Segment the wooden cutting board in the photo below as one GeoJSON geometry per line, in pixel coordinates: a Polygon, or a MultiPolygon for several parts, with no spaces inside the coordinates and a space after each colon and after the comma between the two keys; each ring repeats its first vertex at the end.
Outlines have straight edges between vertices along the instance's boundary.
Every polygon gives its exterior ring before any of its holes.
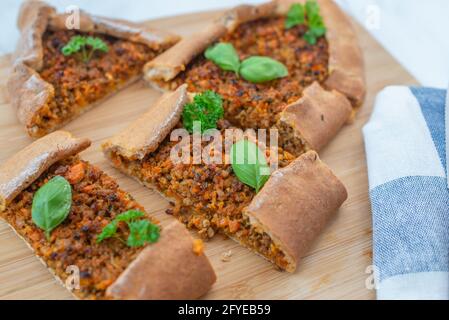
{"type": "MultiPolygon", "coordinates": [[[[384,87],[391,84],[417,84],[416,80],[411,76],[360,26],[356,26],[361,45],[365,56],[368,91],[367,99],[355,122],[345,127],[339,134],[321,153],[321,157],[343,181],[349,191],[349,198],[302,261],[296,273],[290,274],[278,271],[268,262],[223,236],[218,236],[206,244],[206,252],[216,270],[218,281],[205,299],[375,299],[375,292],[366,288],[365,282],[369,275],[366,270],[372,263],[372,224],[368,190],[367,171],[363,140],[361,129],[368,119],[372,109],[375,95],[384,87]],[[222,253],[232,251],[231,261],[225,263],[221,259],[222,253]]],[[[68,125],[65,129],[80,137],[89,137],[93,142],[92,147],[83,153],[83,157],[100,167],[118,180],[122,188],[130,192],[149,212],[155,214],[164,224],[171,218],[164,213],[169,204],[156,193],[145,188],[112,168],[102,155],[100,145],[102,141],[116,133],[152,106],[160,94],[140,82],[125,90],[68,125]]],[[[69,299],[72,295],[61,287],[27,247],[4,222],[0,222],[0,299],[69,299]]],[[[5,88],[10,66],[10,57],[0,57],[0,163],[32,142],[16,118],[15,112],[7,101],[5,88]]],[[[220,12],[214,11],[173,17],[150,21],[149,25],[169,30],[182,35],[187,35],[202,29],[220,12]]]]}

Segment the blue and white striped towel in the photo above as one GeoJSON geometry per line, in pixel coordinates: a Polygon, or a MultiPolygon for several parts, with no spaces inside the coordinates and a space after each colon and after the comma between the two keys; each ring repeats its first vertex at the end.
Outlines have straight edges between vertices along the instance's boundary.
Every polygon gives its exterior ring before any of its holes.
{"type": "Polygon", "coordinates": [[[364,129],[365,142],[368,164],[370,194],[373,217],[373,248],[374,270],[378,270],[377,299],[449,299],[449,195],[447,173],[447,132],[445,123],[449,123],[449,105],[449,98],[446,91],[437,89],[393,86],[386,88],[378,94],[371,119],[364,129]]]}

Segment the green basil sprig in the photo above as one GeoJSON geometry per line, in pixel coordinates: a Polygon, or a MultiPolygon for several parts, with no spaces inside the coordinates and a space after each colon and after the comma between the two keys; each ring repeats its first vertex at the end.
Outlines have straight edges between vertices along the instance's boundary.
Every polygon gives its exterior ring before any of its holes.
{"type": "Polygon", "coordinates": [[[237,75],[241,75],[247,81],[255,83],[262,83],[284,77],[288,75],[288,70],[282,63],[268,57],[254,56],[248,58],[241,62],[240,62],[238,54],[232,44],[228,43],[218,43],[206,49],[205,57],[213,62],[223,70],[228,71],[234,71],[237,75]]]}
{"type": "Polygon", "coordinates": [[[275,60],[268,57],[260,56],[254,56],[244,60],[241,64],[240,71],[241,76],[246,80],[255,83],[261,83],[288,76],[288,70],[285,65],[275,60]]]}
{"type": "Polygon", "coordinates": [[[228,43],[219,43],[215,45],[208,48],[205,52],[205,57],[213,62],[217,65],[222,69],[226,71],[232,71],[238,74],[240,67],[240,59],[235,49],[232,44],[228,43]]]}
{"type": "Polygon", "coordinates": [[[193,102],[186,104],[184,108],[182,118],[184,127],[191,133],[193,133],[193,126],[195,121],[201,122],[201,133],[209,129],[213,129],[217,127],[217,121],[223,117],[224,113],[222,97],[218,94],[211,90],[207,90],[201,94],[198,94],[194,97],[193,102]]]}
{"type": "Polygon", "coordinates": [[[47,240],[49,240],[52,229],[53,230],[63,222],[67,217],[69,215],[72,201],[72,192],[70,184],[66,179],[60,176],[56,176],[40,188],[34,195],[32,205],[32,220],[38,227],[44,230],[47,240]]]}
{"type": "Polygon", "coordinates": [[[323,18],[320,13],[320,8],[318,3],[314,0],[308,0],[304,6],[298,3],[292,4],[287,14],[285,25],[286,29],[292,28],[292,27],[306,23],[308,27],[308,31],[304,34],[304,38],[308,43],[312,45],[316,44],[318,38],[324,35],[327,30],[324,24],[323,18]]]}
{"type": "Polygon", "coordinates": [[[266,160],[265,156],[258,146],[253,142],[245,139],[237,142],[232,146],[230,157],[231,157],[231,164],[234,172],[239,180],[243,183],[255,189],[257,194],[260,190],[268,180],[270,175],[270,170],[266,160]]]}
{"type": "Polygon", "coordinates": [[[123,222],[128,225],[130,232],[126,244],[130,247],[140,247],[148,243],[154,243],[158,241],[160,234],[160,228],[156,225],[147,220],[140,219],[146,215],[142,212],[137,210],[130,210],[120,214],[116,218],[103,228],[102,232],[97,236],[97,244],[109,238],[116,237],[119,222],[123,222]]]}
{"type": "Polygon", "coordinates": [[[101,39],[96,37],[76,35],[72,37],[68,43],[63,47],[61,51],[65,56],[69,56],[73,54],[80,52],[81,56],[83,62],[88,62],[92,57],[95,51],[109,52],[108,45],[101,39]]]}

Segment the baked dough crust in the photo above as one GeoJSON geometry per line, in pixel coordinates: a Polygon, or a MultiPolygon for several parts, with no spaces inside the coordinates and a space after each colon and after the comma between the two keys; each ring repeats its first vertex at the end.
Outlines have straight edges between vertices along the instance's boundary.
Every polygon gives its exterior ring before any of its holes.
{"type": "Polygon", "coordinates": [[[337,211],[347,198],[347,192],[343,184],[319,158],[315,151],[309,151],[298,158],[286,167],[279,169],[273,173],[262,189],[254,198],[244,212],[249,217],[253,226],[258,226],[268,234],[272,239],[287,255],[289,263],[287,271],[293,272],[302,257],[306,254],[308,249],[330,219],[337,211]]]}
{"type": "MultiPolygon", "coordinates": [[[[194,242],[190,234],[183,225],[174,220],[170,225],[162,229],[160,239],[157,243],[147,246],[125,270],[108,289],[106,293],[109,298],[118,299],[195,299],[205,294],[211,287],[216,280],[216,275],[207,257],[203,253],[195,254],[193,248],[194,242]]],[[[91,142],[87,139],[74,138],[70,133],[63,131],[56,131],[34,142],[24,149],[16,154],[0,166],[0,213],[4,210],[12,200],[31,184],[53,164],[68,157],[72,156],[89,147],[91,142]]],[[[53,275],[56,274],[50,269],[53,275]]],[[[40,258],[41,262],[46,263],[40,258]]],[[[64,285],[64,281],[60,281],[64,285]]]]}
{"type": "Polygon", "coordinates": [[[345,123],[352,112],[351,105],[346,97],[335,90],[329,91],[324,90],[317,82],[315,82],[305,89],[301,98],[297,101],[287,106],[281,114],[280,123],[284,123],[288,126],[292,128],[297,137],[296,138],[304,141],[306,145],[306,150],[314,150],[319,151],[334,137],[345,123]]]}
{"type": "Polygon", "coordinates": [[[186,300],[197,299],[206,293],[217,279],[208,258],[203,254],[198,255],[193,252],[193,239],[183,224],[174,220],[169,226],[165,227],[158,242],[145,248],[120,276],[107,290],[107,296],[116,299],[143,300],[186,300]]]}
{"type": "MultiPolygon", "coordinates": [[[[54,99],[55,93],[54,87],[42,79],[39,73],[43,65],[43,56],[42,37],[47,28],[58,30],[65,28],[66,14],[57,14],[54,8],[41,1],[25,1],[21,8],[18,19],[18,26],[21,32],[21,36],[13,58],[13,67],[7,87],[11,104],[16,109],[20,122],[26,126],[29,136],[38,137],[43,134],[32,131],[33,119],[40,109],[54,99]]],[[[178,36],[141,25],[121,20],[111,19],[90,15],[81,10],[80,15],[80,31],[87,32],[91,31],[145,44],[152,49],[156,50],[168,48],[179,40],[178,36]]],[[[64,125],[82,113],[87,111],[104,100],[103,99],[86,107],[79,113],[61,123],[56,129],[64,125]]],[[[139,77],[134,77],[118,88],[118,91],[136,81],[139,77]]]]}
{"type": "Polygon", "coordinates": [[[115,136],[103,144],[103,149],[109,152],[115,152],[122,155],[127,158],[132,160],[137,159],[142,160],[147,154],[156,150],[160,144],[170,132],[173,127],[178,123],[181,117],[184,105],[188,102],[189,98],[186,89],[186,85],[182,85],[174,93],[165,93],[156,103],[154,107],[140,117],[133,123],[120,135],[115,136]]]}
{"type": "Polygon", "coordinates": [[[20,193],[30,185],[45,171],[53,164],[63,159],[77,154],[90,146],[91,142],[87,139],[82,139],[74,138],[70,133],[63,131],[57,131],[36,141],[14,155],[0,166],[0,212],[2,212],[9,203],[20,193]]]}

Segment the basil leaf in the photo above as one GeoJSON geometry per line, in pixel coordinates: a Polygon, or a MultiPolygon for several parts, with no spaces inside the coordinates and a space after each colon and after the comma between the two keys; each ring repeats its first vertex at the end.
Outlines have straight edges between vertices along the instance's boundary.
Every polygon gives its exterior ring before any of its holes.
{"type": "Polygon", "coordinates": [[[144,217],[145,214],[143,212],[136,210],[130,210],[128,211],[127,211],[118,215],[114,220],[122,222],[128,222],[139,218],[144,217]]]}
{"type": "Polygon", "coordinates": [[[305,19],[305,13],[303,5],[299,3],[295,3],[291,5],[286,17],[285,26],[286,29],[289,29],[293,27],[304,23],[305,19]]]}
{"type": "Polygon", "coordinates": [[[106,239],[113,237],[116,234],[118,225],[117,221],[113,220],[115,221],[113,221],[104,227],[101,233],[97,238],[97,243],[99,243],[106,239]]]}
{"type": "Polygon", "coordinates": [[[60,176],[56,176],[40,188],[34,195],[32,205],[32,220],[37,226],[45,231],[47,240],[49,240],[51,231],[63,222],[67,217],[69,215],[72,201],[72,191],[69,182],[64,178],[60,176]]]}
{"type": "Polygon", "coordinates": [[[217,65],[222,69],[226,71],[233,71],[238,74],[240,66],[240,59],[235,49],[232,44],[228,43],[218,43],[208,48],[205,52],[205,57],[213,62],[217,65]]]}
{"type": "Polygon", "coordinates": [[[232,146],[230,157],[231,157],[231,164],[234,172],[239,180],[243,183],[253,188],[258,192],[269,179],[270,173],[268,165],[265,156],[257,145],[254,143],[245,139],[237,142],[232,146]]]}
{"type": "Polygon", "coordinates": [[[285,65],[280,62],[275,60],[268,57],[258,56],[254,56],[244,60],[241,65],[240,72],[242,77],[246,80],[255,83],[261,83],[284,77],[288,76],[288,71],[285,65]]]}

